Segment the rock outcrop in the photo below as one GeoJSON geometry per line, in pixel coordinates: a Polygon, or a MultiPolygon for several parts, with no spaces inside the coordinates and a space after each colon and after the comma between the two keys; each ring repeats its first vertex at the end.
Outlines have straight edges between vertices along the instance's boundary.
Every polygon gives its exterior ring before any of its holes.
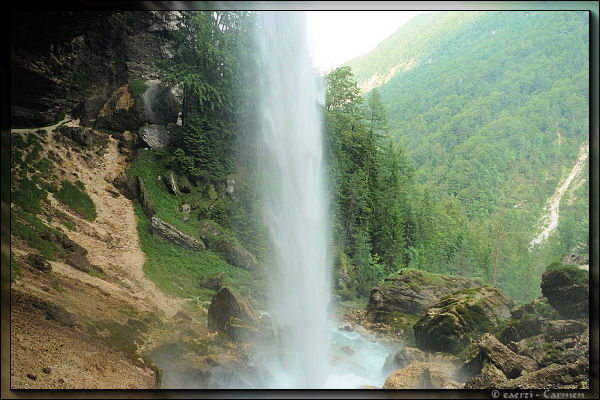
{"type": "Polygon", "coordinates": [[[152,233],[160,236],[179,246],[197,251],[202,251],[206,250],[205,245],[200,241],[189,235],[185,234],[178,230],[172,225],[155,216],[151,217],[151,227],[152,233]]]}
{"type": "Polygon", "coordinates": [[[367,311],[376,322],[384,322],[388,313],[397,312],[414,315],[421,315],[438,300],[442,297],[460,290],[474,288],[482,285],[476,280],[455,276],[438,275],[415,270],[403,270],[399,276],[385,279],[384,284],[372,289],[367,307],[367,311]]]}
{"type": "Polygon", "coordinates": [[[541,285],[542,293],[548,300],[551,305],[563,316],[567,318],[589,318],[589,272],[572,265],[561,265],[553,264],[543,273],[541,285]]]}
{"type": "Polygon", "coordinates": [[[107,97],[119,86],[138,78],[158,79],[158,72],[155,64],[158,59],[167,58],[166,46],[170,40],[170,33],[178,28],[176,20],[178,11],[127,11],[123,12],[101,11],[21,11],[10,14],[13,27],[11,31],[11,123],[15,126],[46,126],[56,122],[66,113],[70,113],[81,121],[82,125],[92,126],[107,97]]]}
{"type": "Polygon", "coordinates": [[[227,287],[222,287],[218,292],[213,295],[211,303],[208,310],[208,328],[212,330],[224,330],[227,324],[230,323],[230,330],[233,329],[231,325],[249,324],[254,325],[257,323],[258,317],[257,313],[244,301],[236,295],[227,287]],[[233,317],[238,320],[232,320],[233,317]]]}
{"type": "Polygon", "coordinates": [[[472,342],[478,339],[480,335],[497,325],[500,321],[509,317],[513,304],[512,300],[495,287],[482,287],[475,289],[467,289],[445,297],[428,309],[424,315],[414,326],[415,341],[417,346],[423,350],[440,351],[456,354],[461,351],[472,342]]]}
{"type": "Polygon", "coordinates": [[[113,185],[122,195],[131,200],[135,199],[137,196],[137,190],[135,182],[132,178],[128,171],[129,170],[123,170],[112,182],[113,185]]]}
{"type": "Polygon", "coordinates": [[[168,143],[169,138],[167,132],[166,128],[162,125],[151,124],[153,125],[146,125],[141,127],[138,132],[140,139],[144,145],[151,149],[155,149],[165,147],[168,143]]]}

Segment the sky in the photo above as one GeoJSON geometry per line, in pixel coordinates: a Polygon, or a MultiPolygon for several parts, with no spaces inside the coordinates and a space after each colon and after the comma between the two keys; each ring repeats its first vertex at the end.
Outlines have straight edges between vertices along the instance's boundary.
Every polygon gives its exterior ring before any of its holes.
{"type": "Polygon", "coordinates": [[[310,54],[316,68],[322,74],[326,73],[348,61],[373,49],[383,40],[392,34],[403,24],[411,18],[424,11],[308,11],[306,18],[310,54]]]}

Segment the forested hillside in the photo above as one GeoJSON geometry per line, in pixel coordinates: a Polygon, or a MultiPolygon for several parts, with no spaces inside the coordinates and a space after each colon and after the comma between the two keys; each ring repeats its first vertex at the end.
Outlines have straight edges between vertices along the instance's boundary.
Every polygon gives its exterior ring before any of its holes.
{"type": "Polygon", "coordinates": [[[447,272],[483,278],[488,284],[493,282],[494,266],[497,270],[496,284],[518,300],[526,300],[536,296],[540,272],[555,257],[571,251],[588,252],[588,187],[587,164],[569,187],[561,202],[558,229],[547,240],[530,251],[529,244],[541,229],[540,221],[547,201],[569,174],[588,138],[588,12],[512,12],[441,12],[421,15],[413,19],[369,53],[349,62],[360,87],[367,90],[377,86],[389,120],[389,135],[407,161],[403,196],[409,199],[403,206],[406,220],[404,254],[405,265],[436,272],[447,272]]]}

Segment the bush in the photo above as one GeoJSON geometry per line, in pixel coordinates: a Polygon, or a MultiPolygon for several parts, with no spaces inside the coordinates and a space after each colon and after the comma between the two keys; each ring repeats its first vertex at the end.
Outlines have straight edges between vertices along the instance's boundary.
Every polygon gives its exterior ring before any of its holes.
{"type": "Polygon", "coordinates": [[[79,182],[74,185],[70,182],[66,180],[63,180],[62,187],[57,193],[57,197],[74,210],[85,218],[91,221],[95,220],[97,216],[95,205],[89,195],[82,190],[83,184],[79,182]]]}

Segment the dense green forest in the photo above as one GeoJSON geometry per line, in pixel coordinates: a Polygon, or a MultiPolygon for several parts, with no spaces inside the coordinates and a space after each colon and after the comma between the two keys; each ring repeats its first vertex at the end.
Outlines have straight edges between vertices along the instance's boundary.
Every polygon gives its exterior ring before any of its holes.
{"type": "Polygon", "coordinates": [[[554,257],[573,251],[588,253],[588,189],[587,168],[568,198],[562,201],[558,230],[542,247],[529,252],[528,245],[539,229],[538,222],[546,202],[571,169],[582,145],[588,142],[588,16],[586,12],[441,12],[421,15],[413,19],[369,53],[349,62],[361,87],[377,86],[389,117],[389,131],[399,149],[411,149],[407,156],[414,168],[406,211],[413,231],[405,237],[407,265],[435,272],[446,272],[479,277],[492,284],[494,263],[498,269],[496,283],[518,301],[535,297],[541,271],[554,257]]]}

